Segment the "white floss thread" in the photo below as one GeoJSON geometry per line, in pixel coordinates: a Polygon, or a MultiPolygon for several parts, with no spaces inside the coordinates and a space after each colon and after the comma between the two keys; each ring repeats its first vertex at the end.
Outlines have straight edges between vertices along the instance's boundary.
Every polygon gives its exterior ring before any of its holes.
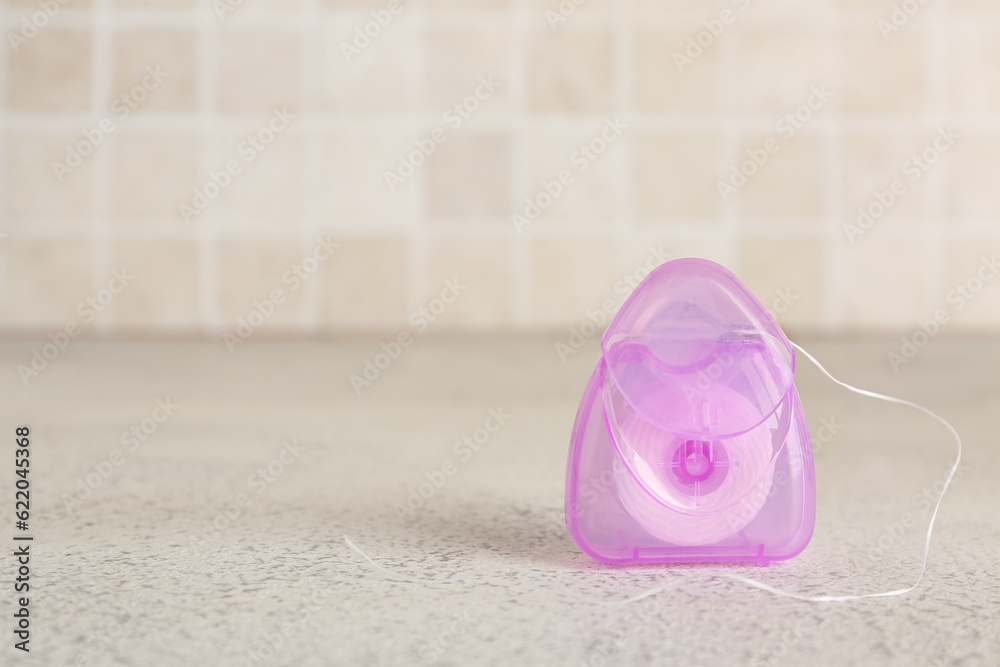
{"type": "MultiPolygon", "coordinates": [[[[958,447],[955,461],[949,473],[931,516],[926,535],[920,572],[915,582],[908,587],[883,592],[857,595],[824,596],[810,596],[782,590],[757,580],[725,572],[700,573],[696,575],[680,575],[672,577],[669,582],[649,589],[625,599],[615,601],[611,600],[587,599],[574,593],[569,595],[574,599],[605,606],[619,606],[636,602],[677,586],[688,581],[721,578],[733,580],[778,596],[809,602],[839,602],[905,595],[918,587],[925,575],[933,530],[942,501],[959,467],[962,454],[962,441],[957,431],[949,422],[932,411],[913,402],[854,387],[833,377],[818,360],[793,341],[793,346],[814,364],[824,375],[837,384],[851,391],[865,396],[915,408],[942,423],[954,437],[958,447]]],[[[425,584],[450,583],[464,579],[467,575],[459,575],[441,580],[418,580],[396,573],[376,563],[344,535],[345,542],[375,568],[397,579],[408,582],[425,584]]],[[[519,567],[493,568],[489,571],[507,570],[525,572],[542,579],[541,574],[519,567]]],[[[566,590],[560,587],[559,592],[567,594],[566,590]]]]}

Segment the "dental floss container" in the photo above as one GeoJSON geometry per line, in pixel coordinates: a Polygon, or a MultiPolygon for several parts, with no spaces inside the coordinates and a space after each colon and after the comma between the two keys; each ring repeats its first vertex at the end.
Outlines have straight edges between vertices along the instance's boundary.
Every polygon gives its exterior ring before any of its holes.
{"type": "Polygon", "coordinates": [[[731,272],[717,263],[702,259],[679,259],[662,264],[646,276],[622,306],[602,337],[600,358],[583,395],[572,434],[567,470],[565,508],[568,530],[581,551],[608,564],[719,561],[751,561],[764,565],[800,554],[810,540],[815,522],[815,473],[808,427],[793,381],[795,358],[793,347],[769,312],[731,272]]]}

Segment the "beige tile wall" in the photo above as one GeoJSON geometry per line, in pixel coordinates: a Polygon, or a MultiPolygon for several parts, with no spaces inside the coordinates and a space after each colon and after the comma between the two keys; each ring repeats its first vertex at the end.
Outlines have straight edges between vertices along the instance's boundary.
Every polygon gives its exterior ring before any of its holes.
{"type": "Polygon", "coordinates": [[[0,8],[5,40],[0,65],[0,326],[7,333],[46,333],[77,320],[89,334],[218,333],[249,319],[270,331],[316,333],[410,329],[428,307],[433,330],[565,330],[610,299],[621,302],[623,281],[665,257],[704,256],[729,265],[793,331],[909,331],[939,308],[950,309],[954,331],[1000,331],[1000,279],[988,278],[960,310],[949,297],[1000,250],[1000,5],[989,0],[918,2],[839,0],[70,0],[42,21],[38,2],[18,0],[0,8]],[[124,269],[135,278],[88,322],[80,307],[105,292],[113,272],[124,269]],[[742,162],[752,174],[725,195],[719,187],[742,162]],[[869,228],[849,233],[861,207],[876,213],[869,228]],[[70,173],[56,173],[77,146],[70,173]],[[278,289],[282,303],[261,306],[278,289]],[[317,237],[338,245],[329,256],[317,237]]]}

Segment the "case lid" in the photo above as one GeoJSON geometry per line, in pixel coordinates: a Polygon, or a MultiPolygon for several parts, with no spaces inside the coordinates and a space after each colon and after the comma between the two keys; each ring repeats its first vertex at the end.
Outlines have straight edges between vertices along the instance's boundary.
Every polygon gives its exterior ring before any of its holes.
{"type": "Polygon", "coordinates": [[[630,295],[602,337],[602,353],[616,390],[641,417],[665,432],[700,440],[727,439],[750,431],[767,419],[782,401],[794,381],[794,349],[769,312],[729,270],[712,261],[692,258],[674,260],[658,266],[644,280],[642,286],[630,295]],[[730,409],[732,392],[736,391],[755,408],[747,411],[745,403],[730,409]]]}

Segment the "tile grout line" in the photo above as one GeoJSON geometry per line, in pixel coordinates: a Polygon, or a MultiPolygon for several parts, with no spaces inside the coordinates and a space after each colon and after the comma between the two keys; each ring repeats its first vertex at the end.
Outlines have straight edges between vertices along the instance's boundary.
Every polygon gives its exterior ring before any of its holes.
{"type": "MultiPolygon", "coordinates": [[[[529,10],[526,0],[512,0],[510,10],[511,36],[510,87],[512,128],[510,133],[511,149],[509,207],[512,213],[518,210],[520,201],[531,194],[526,189],[529,155],[528,147],[529,133],[523,120],[529,116],[528,84],[526,80],[529,60],[530,41],[534,28],[528,22],[529,10]]],[[[533,288],[531,281],[531,247],[534,236],[528,228],[519,234],[509,216],[502,222],[512,238],[509,261],[512,278],[508,291],[511,301],[511,319],[514,330],[524,330],[529,328],[533,288]]]]}
{"type": "Polygon", "coordinates": [[[830,125],[823,128],[825,161],[824,182],[825,216],[826,224],[822,225],[820,236],[820,251],[822,255],[820,282],[822,286],[822,306],[820,310],[820,321],[816,323],[820,331],[829,332],[837,329],[842,322],[843,298],[842,281],[838,280],[838,272],[844,264],[840,230],[845,218],[845,212],[843,208],[841,178],[844,172],[843,152],[842,148],[844,143],[843,104],[845,90],[839,37],[843,28],[841,11],[836,18],[832,28],[826,32],[827,47],[833,96],[830,125]]]}
{"type": "MultiPolygon", "coordinates": [[[[94,264],[93,289],[96,294],[108,279],[112,269],[113,243],[114,232],[111,217],[112,212],[111,199],[112,186],[111,177],[112,157],[109,152],[114,147],[105,145],[103,150],[94,150],[92,183],[94,187],[92,205],[94,249],[94,264]]],[[[91,81],[91,106],[90,121],[101,118],[106,106],[111,103],[112,93],[113,45],[111,0],[94,0],[93,10],[91,81]]],[[[94,322],[95,331],[104,334],[113,329],[117,320],[117,304],[112,302],[107,310],[99,315],[94,322]]]]}
{"type": "MultiPolygon", "coordinates": [[[[420,114],[402,117],[389,115],[375,117],[365,116],[308,117],[296,120],[298,125],[311,131],[350,130],[359,128],[375,130],[399,129],[404,126],[408,131],[419,132],[429,124],[440,120],[440,115],[420,114]]],[[[48,130],[69,132],[92,120],[91,111],[75,113],[9,112],[0,121],[0,128],[7,130],[29,131],[48,130]]],[[[715,131],[720,123],[717,113],[713,118],[703,114],[650,114],[636,113],[633,108],[631,120],[637,128],[647,131],[715,131]]],[[[840,126],[851,131],[875,131],[901,134],[926,129],[929,115],[899,114],[873,114],[868,116],[854,115],[841,121],[840,126]]],[[[537,131],[556,128],[587,130],[607,119],[607,113],[586,113],[582,114],[538,114],[525,116],[523,126],[537,131]]],[[[131,130],[158,132],[198,130],[200,119],[196,116],[167,113],[145,113],[128,117],[131,130]]],[[[775,115],[760,114],[731,117],[727,119],[734,129],[747,132],[766,132],[773,129],[775,115]]],[[[948,114],[947,119],[978,130],[1000,131],[1000,115],[983,113],[979,114],[948,114]]],[[[216,114],[215,123],[219,129],[230,132],[252,131],[259,128],[260,114],[240,116],[216,114]]],[[[509,131],[516,127],[509,116],[476,119],[476,127],[481,131],[509,131]]],[[[821,126],[829,121],[818,118],[796,133],[803,135],[817,135],[821,126]]]]}
{"type": "MultiPolygon", "coordinates": [[[[325,101],[315,98],[323,89],[321,72],[315,63],[322,63],[326,55],[322,49],[324,35],[327,25],[323,20],[317,0],[304,0],[299,22],[302,54],[302,68],[300,106],[298,118],[304,153],[303,178],[305,192],[301,223],[300,236],[304,252],[308,252],[313,237],[325,234],[323,185],[322,178],[327,137],[321,129],[310,128],[306,122],[325,101]]],[[[316,334],[322,327],[322,300],[326,290],[326,279],[332,269],[328,264],[320,267],[315,278],[305,283],[303,298],[303,311],[300,316],[303,329],[316,334]]],[[[335,255],[327,261],[335,263],[341,259],[335,255]]],[[[335,241],[340,242],[339,236],[335,241]]]]}
{"type": "MultiPolygon", "coordinates": [[[[8,212],[10,205],[10,189],[7,164],[10,147],[9,132],[6,128],[0,126],[0,232],[10,234],[11,225],[8,212]]],[[[9,245],[12,234],[0,241],[0,308],[5,313],[9,313],[11,309],[8,275],[10,265],[8,261],[9,245]]],[[[10,51],[5,48],[0,56],[0,123],[3,123],[9,111],[8,86],[8,76],[10,51]]],[[[0,323],[0,332],[6,332],[14,329],[5,317],[0,323]]],[[[6,2],[0,8],[0,15],[7,25],[9,11],[6,2]]]]}
{"type": "MultiPolygon", "coordinates": [[[[636,237],[634,208],[633,179],[635,134],[633,129],[622,138],[621,148],[616,157],[619,163],[616,172],[614,215],[616,219],[613,226],[616,243],[616,276],[623,271],[631,271],[634,241],[636,237]]],[[[614,110],[626,119],[630,126],[633,112],[635,70],[634,55],[634,31],[635,27],[631,0],[615,0],[615,19],[612,32],[615,81],[614,86],[614,110]]]]}
{"type": "MultiPolygon", "coordinates": [[[[113,233],[113,239],[190,238],[190,232],[176,226],[177,219],[172,217],[145,219],[119,218],[115,220],[123,228],[113,233]],[[130,224],[148,224],[148,229],[129,229],[130,224]],[[163,228],[170,224],[174,228],[163,228]]],[[[784,238],[797,239],[816,238],[816,231],[805,227],[816,224],[816,217],[779,219],[770,227],[751,227],[754,236],[779,239],[784,238]]],[[[305,240],[311,243],[315,235],[304,236],[300,228],[287,232],[276,228],[283,219],[267,219],[259,226],[240,231],[240,238],[272,241],[305,240]]],[[[644,222],[651,222],[660,232],[673,227],[676,232],[692,238],[711,239],[716,232],[705,230],[705,221],[700,219],[646,218],[644,222]]],[[[408,233],[404,227],[387,227],[371,228],[355,224],[336,228],[322,227],[317,229],[349,239],[377,236],[398,236],[408,233]]],[[[1000,238],[1000,229],[990,217],[970,217],[954,220],[963,234],[970,237],[1000,238]]],[[[25,229],[14,234],[19,238],[55,238],[71,230],[77,218],[35,218],[49,222],[61,221],[59,226],[53,228],[25,229]]],[[[609,231],[600,229],[586,229],[576,230],[566,226],[558,227],[554,225],[543,233],[547,237],[562,238],[609,239],[609,231]]],[[[510,225],[509,218],[488,218],[489,222],[497,224],[474,232],[479,238],[489,240],[509,240],[510,236],[504,224],[510,225]]],[[[463,218],[450,219],[455,224],[443,225],[432,234],[436,237],[455,239],[468,237],[470,233],[461,226],[463,218]]],[[[882,233],[895,238],[923,237],[923,230],[889,229],[882,233]]],[[[746,217],[745,221],[753,226],[772,221],[767,218],[754,218],[746,217]]],[[[635,238],[644,238],[646,233],[639,233],[635,238]]],[[[224,240],[227,235],[220,230],[220,237],[224,240]]],[[[76,236],[89,236],[85,233],[76,236]]]]}
{"type": "MultiPolygon", "coordinates": [[[[735,24],[714,43],[718,49],[715,92],[716,112],[713,117],[713,130],[719,139],[719,160],[717,181],[727,180],[729,167],[740,165],[740,153],[744,136],[740,123],[734,122],[736,115],[736,104],[732,93],[737,75],[736,67],[742,15],[738,14],[735,24]]],[[[717,226],[715,239],[728,239],[723,244],[725,254],[737,274],[742,271],[742,239],[743,235],[742,206],[743,190],[739,189],[729,201],[720,201],[721,194],[716,189],[715,200],[718,210],[716,217],[717,226]]],[[[774,122],[771,117],[767,122],[768,129],[774,122]]]]}
{"type": "MultiPolygon", "coordinates": [[[[406,238],[407,273],[410,278],[406,296],[407,308],[404,319],[419,306],[431,292],[428,279],[430,250],[428,212],[429,193],[428,166],[426,161],[416,174],[414,213],[406,238]]],[[[412,91],[422,114],[426,102],[428,73],[426,52],[428,41],[428,22],[425,8],[422,3],[415,3],[410,9],[411,13],[407,18],[411,21],[415,42],[414,49],[417,55],[410,63],[410,82],[416,89],[412,91]]],[[[410,322],[404,321],[400,326],[407,327],[410,322]]],[[[418,132],[424,131],[422,126],[418,132]]]]}
{"type": "MultiPolygon", "coordinates": [[[[756,28],[780,27],[789,31],[826,28],[830,20],[838,20],[847,25],[869,28],[872,24],[872,11],[842,8],[808,16],[800,14],[776,20],[773,14],[755,15],[748,13],[739,23],[756,28]]],[[[193,7],[165,8],[115,8],[114,28],[144,29],[167,28],[197,29],[202,5],[193,7]]],[[[300,26],[301,9],[266,9],[239,7],[239,17],[234,24],[235,29],[257,30],[271,28],[293,30],[300,26]]],[[[687,32],[700,30],[706,17],[705,10],[684,11],[644,8],[643,23],[655,29],[687,32]]],[[[493,25],[504,10],[458,10],[442,8],[427,10],[441,26],[456,27],[493,25]]],[[[90,24],[90,8],[63,8],[45,27],[52,28],[86,29],[90,24]]],[[[584,28],[602,27],[614,20],[616,8],[593,9],[572,16],[573,25],[584,28]]],[[[1000,18],[1000,11],[994,10],[967,10],[950,21],[953,25],[980,26],[1000,18]]],[[[368,10],[320,6],[321,15],[338,14],[351,17],[355,24],[370,19],[368,10]]],[[[6,29],[18,29],[20,18],[9,9],[0,16],[0,26],[6,29]]],[[[408,0],[403,5],[416,2],[408,0]]]]}
{"type": "MultiPolygon", "coordinates": [[[[197,108],[195,116],[197,123],[196,137],[199,148],[199,169],[195,182],[195,188],[201,187],[206,177],[219,161],[219,129],[216,119],[218,60],[217,54],[219,26],[212,12],[210,3],[200,2],[197,6],[197,108]]],[[[220,309],[220,288],[218,260],[220,239],[218,201],[215,201],[202,212],[194,223],[197,227],[195,233],[199,272],[198,289],[198,311],[201,317],[195,328],[212,337],[226,329],[227,325],[223,320],[220,309]]]]}
{"type": "MultiPolygon", "coordinates": [[[[946,213],[948,196],[946,172],[951,155],[943,154],[942,159],[944,169],[933,170],[929,175],[931,195],[930,215],[924,220],[923,251],[929,269],[924,272],[923,305],[925,312],[929,314],[936,308],[937,291],[946,285],[946,251],[948,236],[940,221],[946,213]]],[[[951,15],[946,4],[932,4],[926,8],[929,12],[925,23],[930,23],[929,39],[930,43],[925,56],[928,83],[927,100],[928,132],[935,133],[940,120],[947,117],[946,66],[949,53],[948,42],[951,15]]]]}

